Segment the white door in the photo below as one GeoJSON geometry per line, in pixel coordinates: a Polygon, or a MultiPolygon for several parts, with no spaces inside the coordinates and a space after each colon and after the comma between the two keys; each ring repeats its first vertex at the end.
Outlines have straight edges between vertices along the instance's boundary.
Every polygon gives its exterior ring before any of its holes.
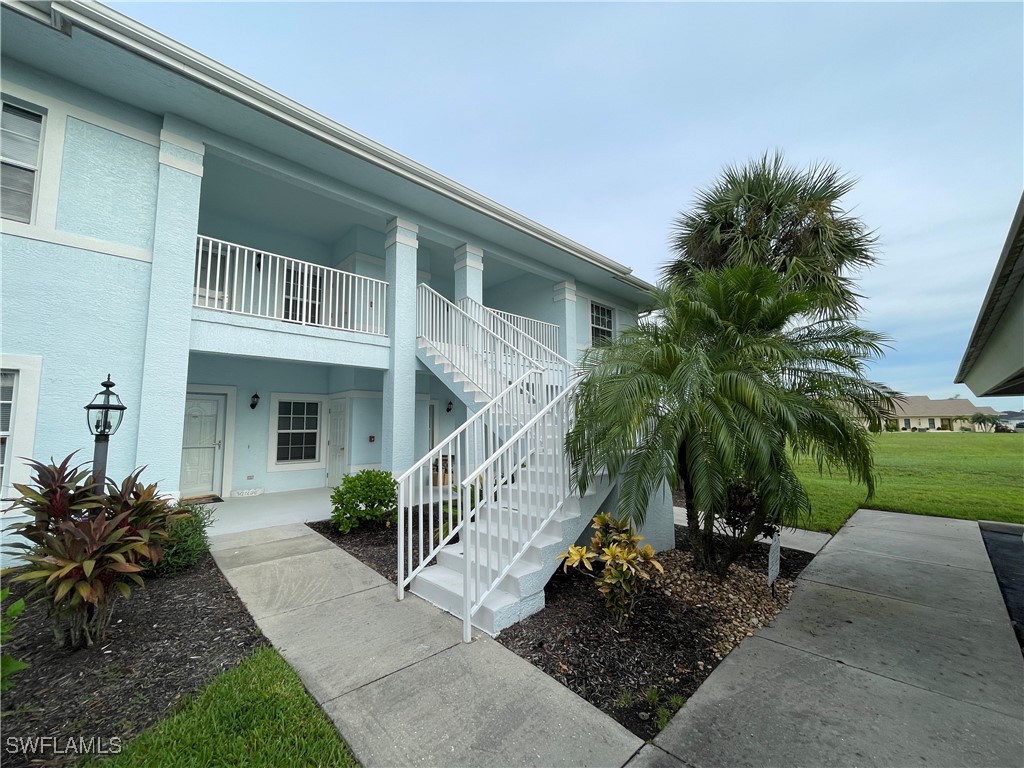
{"type": "Polygon", "coordinates": [[[181,496],[220,495],[222,491],[226,395],[188,393],[184,419],[180,487],[181,496]]]}
{"type": "Polygon", "coordinates": [[[330,400],[329,413],[328,454],[327,487],[334,487],[340,484],[342,479],[348,468],[346,449],[347,438],[346,431],[346,417],[347,401],[342,398],[335,398],[330,400]]]}

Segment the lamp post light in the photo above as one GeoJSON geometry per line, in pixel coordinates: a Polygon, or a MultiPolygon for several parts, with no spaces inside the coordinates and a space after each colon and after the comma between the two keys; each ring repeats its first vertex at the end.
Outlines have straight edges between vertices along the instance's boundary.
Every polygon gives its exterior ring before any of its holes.
{"type": "Polygon", "coordinates": [[[113,391],[114,383],[108,374],[106,381],[102,382],[103,390],[97,393],[91,402],[84,407],[87,412],[87,423],[91,434],[95,435],[95,442],[92,474],[94,483],[99,483],[101,487],[105,486],[108,445],[110,436],[118,430],[126,408],[118,395],[113,391]]]}

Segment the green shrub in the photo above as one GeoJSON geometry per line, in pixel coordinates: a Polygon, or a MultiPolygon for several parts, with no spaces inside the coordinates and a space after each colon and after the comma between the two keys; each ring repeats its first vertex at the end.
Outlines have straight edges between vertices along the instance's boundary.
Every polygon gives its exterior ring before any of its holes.
{"type": "Polygon", "coordinates": [[[595,560],[601,566],[600,572],[592,574],[609,610],[620,627],[632,616],[637,601],[646,589],[654,570],[663,574],[663,567],[655,558],[653,548],[649,545],[639,546],[644,537],[637,534],[628,519],[617,520],[603,512],[592,519],[594,534],[590,546],[570,546],[567,552],[560,554],[559,559],[564,561],[563,569],[583,567],[586,572],[593,572],[595,560]]]}
{"type": "Polygon", "coordinates": [[[172,576],[194,567],[209,549],[209,540],[207,530],[214,520],[213,510],[200,504],[187,504],[177,506],[176,512],[188,515],[170,523],[166,529],[170,537],[163,545],[163,558],[152,567],[152,575],[160,577],[172,576]]]}
{"type": "Polygon", "coordinates": [[[89,647],[103,640],[118,596],[130,597],[132,583],[143,586],[142,571],[163,559],[162,542],[168,540],[167,525],[178,519],[168,499],[158,494],[156,483],[145,487],[139,481],[142,469],[135,470],[119,486],[110,481],[106,487],[88,481],[89,472],[71,466],[72,454],[59,465],[28,461],[33,473],[30,485],[13,484],[20,494],[11,509],[22,509],[33,518],[31,522],[11,524],[5,531],[28,540],[7,545],[31,565],[11,581],[26,581],[33,585],[27,596],[47,605],[57,642],[74,648],[89,647]]]}
{"type": "MultiPolygon", "coordinates": [[[[14,628],[15,621],[25,608],[25,601],[20,598],[7,606],[0,615],[0,646],[5,646],[9,641],[14,628]]],[[[4,653],[0,658],[0,691],[6,691],[10,689],[14,682],[11,677],[22,670],[26,669],[29,665],[4,653]]],[[[10,592],[6,587],[0,590],[0,604],[7,600],[10,592]]]]}
{"type": "Polygon", "coordinates": [[[394,522],[397,509],[397,484],[390,472],[370,469],[346,476],[343,480],[342,484],[334,489],[331,499],[333,505],[332,520],[343,535],[365,525],[384,525],[389,526],[394,522]]]}

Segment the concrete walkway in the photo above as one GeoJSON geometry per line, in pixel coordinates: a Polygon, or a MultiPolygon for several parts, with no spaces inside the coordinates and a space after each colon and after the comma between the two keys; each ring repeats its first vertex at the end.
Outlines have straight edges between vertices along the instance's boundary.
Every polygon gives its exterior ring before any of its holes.
{"type": "Polygon", "coordinates": [[[744,641],[721,664],[656,739],[629,764],[633,768],[645,766],[702,768],[733,766],[1024,766],[1024,666],[977,523],[860,509],[800,576],[791,604],[770,625],[744,641]]]}
{"type": "Polygon", "coordinates": [[[330,717],[362,766],[623,766],[644,743],[606,715],[486,635],[463,645],[460,621],[412,595],[398,602],[393,584],[304,525],[295,523],[211,537],[216,561],[269,640],[279,650],[330,717]]]}

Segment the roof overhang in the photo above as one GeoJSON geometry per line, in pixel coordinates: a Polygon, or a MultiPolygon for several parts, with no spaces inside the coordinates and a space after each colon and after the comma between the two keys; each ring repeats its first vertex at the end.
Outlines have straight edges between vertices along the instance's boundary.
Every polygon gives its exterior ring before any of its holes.
{"type": "Polygon", "coordinates": [[[639,304],[654,286],[632,275],[632,270],[402,155],[323,116],[239,73],[103,5],[77,0],[0,0],[1,5],[68,35],[78,28],[284,125],[374,166],[389,174],[502,225],[519,237],[523,236],[578,260],[592,272],[594,268],[605,274],[607,285],[621,285],[639,304]]]}
{"type": "Polygon", "coordinates": [[[1024,395],[1024,283],[1024,195],[1022,195],[1011,224],[1007,238],[982,305],[958,372],[954,382],[967,384],[977,396],[1024,395]]]}

